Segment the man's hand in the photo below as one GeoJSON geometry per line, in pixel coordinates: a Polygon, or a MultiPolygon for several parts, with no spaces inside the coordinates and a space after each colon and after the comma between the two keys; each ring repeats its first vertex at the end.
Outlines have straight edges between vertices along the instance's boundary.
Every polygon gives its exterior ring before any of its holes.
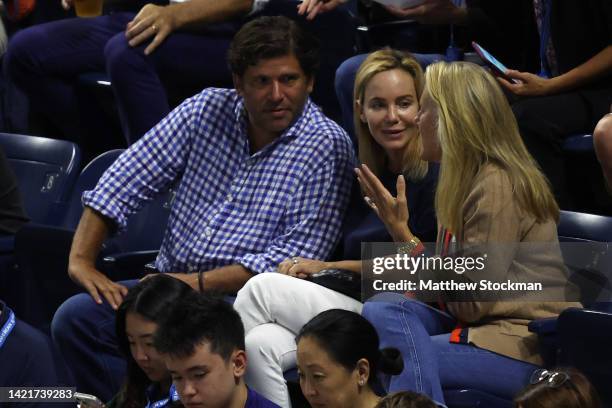
{"type": "MultiPolygon", "coordinates": [[[[198,282],[198,273],[165,273],[163,274],[182,281],[191,286],[194,290],[199,291],[198,282]]],[[[154,276],[159,274],[155,273],[153,274],[147,274],[140,280],[141,282],[154,276]]]]}
{"type": "Polygon", "coordinates": [[[426,0],[424,3],[418,6],[406,8],[401,8],[389,5],[384,7],[392,14],[397,17],[403,19],[413,19],[420,23],[427,24],[462,24],[465,20],[467,16],[466,10],[457,6],[450,0],[426,0]]]}
{"type": "Polygon", "coordinates": [[[498,79],[502,86],[517,96],[542,96],[554,93],[553,80],[544,78],[534,74],[526,72],[522,72],[514,70],[509,70],[505,74],[510,78],[517,79],[521,82],[517,83],[511,82],[504,78],[498,76],[498,79]]]}
{"type": "Polygon", "coordinates": [[[175,16],[173,12],[174,8],[171,6],[160,6],[152,4],[146,4],[140,11],[127,25],[126,30],[126,37],[130,46],[134,47],[139,45],[146,40],[152,37],[154,37],[144,51],[145,55],[149,55],[177,28],[177,24],[175,16]]]}
{"type": "Polygon", "coordinates": [[[293,257],[285,260],[278,265],[278,272],[280,273],[299,278],[304,279],[311,275],[326,269],[330,269],[328,263],[319,260],[315,260],[298,257],[293,257]]]}
{"type": "Polygon", "coordinates": [[[312,20],[318,15],[330,11],[334,9],[340,5],[347,2],[349,0],[303,0],[298,6],[298,14],[301,15],[307,14],[306,15],[307,20],[312,20]]]}
{"type": "Polygon", "coordinates": [[[113,309],[116,310],[122,302],[123,298],[127,293],[128,289],[124,286],[114,282],[109,279],[92,265],[84,261],[70,259],[68,273],[70,278],[76,283],[80,285],[86,289],[97,304],[102,304],[102,296],[106,299],[113,309]]]}

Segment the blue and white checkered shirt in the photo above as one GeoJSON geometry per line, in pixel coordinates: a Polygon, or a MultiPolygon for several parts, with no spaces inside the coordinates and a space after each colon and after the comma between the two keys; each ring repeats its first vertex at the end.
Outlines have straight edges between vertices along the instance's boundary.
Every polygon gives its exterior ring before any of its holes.
{"type": "Polygon", "coordinates": [[[180,179],[156,266],[161,272],[189,272],[212,269],[237,263],[256,273],[275,271],[281,261],[291,256],[324,259],[329,255],[340,235],[340,229],[349,194],[355,161],[351,141],[344,131],[330,119],[326,118],[315,104],[308,100],[300,117],[276,140],[254,154],[250,153],[247,132],[247,118],[242,98],[233,90],[209,88],[184,102],[124,153],[117,160],[102,176],[95,189],[84,193],[83,203],[115,221],[120,230],[125,228],[128,217],[157,194],[167,189],[176,179],[180,179]]]}

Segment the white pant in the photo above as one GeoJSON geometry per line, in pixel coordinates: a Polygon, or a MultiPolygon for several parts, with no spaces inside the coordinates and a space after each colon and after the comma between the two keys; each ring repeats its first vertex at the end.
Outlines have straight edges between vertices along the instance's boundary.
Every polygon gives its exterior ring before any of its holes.
{"type": "Polygon", "coordinates": [[[263,273],[250,279],[238,293],[234,306],[242,318],[246,334],[246,350],[248,361],[245,381],[250,387],[281,407],[291,407],[289,396],[283,372],[296,367],[296,348],[295,337],[304,324],[323,311],[336,308],[361,313],[362,303],[349,297],[311,282],[277,273],[263,273]]]}

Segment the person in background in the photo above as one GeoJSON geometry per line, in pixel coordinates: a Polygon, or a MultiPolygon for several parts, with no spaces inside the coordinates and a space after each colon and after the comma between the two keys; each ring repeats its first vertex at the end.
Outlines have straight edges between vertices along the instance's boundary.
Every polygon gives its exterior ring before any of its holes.
{"type": "Polygon", "coordinates": [[[564,368],[544,369],[539,369],[533,372],[531,376],[529,385],[516,396],[514,400],[515,408],[554,408],[558,407],[569,408],[602,408],[601,402],[597,393],[593,386],[585,376],[579,370],[569,367],[564,368]]]}
{"type": "MultiPolygon", "coordinates": [[[[358,277],[361,272],[361,242],[390,242],[391,237],[373,211],[365,204],[359,186],[355,183],[348,212],[344,222],[344,237],[342,245],[343,260],[326,262],[323,258],[313,259],[296,255],[284,260],[278,267],[279,274],[268,274],[251,279],[239,293],[234,306],[245,322],[247,351],[251,360],[246,377],[248,384],[282,406],[289,404],[289,396],[282,373],[295,366],[295,337],[302,326],[320,312],[334,307],[359,312],[362,306],[359,295],[347,296],[350,284],[340,281],[341,287],[329,288],[307,280],[314,274],[330,268],[342,269],[358,277]]],[[[369,164],[392,191],[398,175],[405,174],[410,192],[407,204],[414,215],[409,221],[411,228],[418,230],[425,240],[434,240],[436,228],[433,200],[438,169],[436,163],[431,165],[420,159],[421,146],[415,121],[423,85],[423,75],[419,64],[408,54],[388,49],[372,53],[360,68],[355,89],[355,125],[358,130],[361,162],[369,164]]]]}
{"type": "Polygon", "coordinates": [[[539,70],[529,71],[506,64],[509,68],[506,78],[500,77],[499,81],[515,99],[512,105],[524,143],[550,181],[561,209],[572,209],[573,203],[569,196],[564,158],[561,149],[562,142],[567,136],[591,133],[597,123],[609,110],[612,100],[612,3],[608,0],[534,0],[535,18],[540,35],[540,65],[539,70]]]}
{"type": "MultiPolygon", "coordinates": [[[[367,24],[373,26],[368,32],[368,37],[375,48],[386,46],[410,51],[424,67],[435,61],[444,59],[455,60],[461,57],[457,52],[471,52],[471,41],[476,41],[506,65],[519,67],[524,70],[537,69],[537,47],[538,37],[534,22],[533,0],[499,0],[495,1],[479,0],[425,0],[422,4],[411,7],[401,8],[379,4],[375,1],[357,1],[360,8],[367,24]],[[453,36],[451,41],[450,27],[452,27],[453,36]],[[405,20],[406,24],[394,24],[405,20]]],[[[350,58],[341,64],[336,73],[335,87],[342,111],[343,125],[352,137],[354,132],[352,120],[352,90],[357,70],[368,54],[362,54],[350,58]]],[[[310,18],[334,8],[346,2],[345,0],[304,0],[300,5],[298,11],[310,18]]]]}
{"type": "MultiPolygon", "coordinates": [[[[10,307],[0,300],[0,387],[9,387],[16,391],[28,387],[40,388],[45,387],[61,387],[72,388],[74,384],[59,354],[53,345],[49,337],[16,317],[10,307]]],[[[1,407],[10,408],[44,408],[50,405],[46,402],[25,402],[16,400],[15,402],[4,401],[1,407]]],[[[52,405],[58,408],[74,408],[74,402],[58,403],[52,405]]]]}
{"type": "Polygon", "coordinates": [[[277,406],[246,386],[243,378],[247,364],[244,342],[244,329],[239,316],[228,303],[221,298],[216,298],[209,295],[194,292],[186,294],[175,302],[170,312],[161,324],[154,337],[154,346],[162,355],[166,367],[170,372],[173,383],[183,404],[188,407],[197,406],[216,408],[279,408],[277,406]]]}
{"type": "Polygon", "coordinates": [[[189,285],[177,279],[161,274],[146,279],[130,289],[117,311],[116,318],[116,330],[119,347],[127,361],[126,379],[120,391],[111,402],[107,403],[107,408],[126,408],[152,406],[159,408],[172,406],[178,400],[178,396],[171,384],[171,378],[162,358],[153,346],[153,336],[158,328],[160,323],[169,312],[174,303],[194,290],[189,285]]]}
{"type": "MultiPolygon", "coordinates": [[[[496,79],[483,68],[467,62],[438,63],[428,66],[417,122],[423,145],[422,159],[441,162],[435,202],[436,214],[440,227],[436,253],[444,258],[458,251],[484,248],[488,255],[483,270],[461,271],[424,270],[417,275],[421,279],[460,279],[478,281],[484,278],[506,281],[544,282],[542,290],[535,299],[526,291],[508,293],[496,292],[493,298],[482,292],[472,291],[457,301],[457,292],[441,292],[432,306],[406,295],[386,293],[364,304],[363,315],[377,328],[382,345],[399,348],[404,359],[405,370],[390,381],[389,392],[410,390],[425,394],[438,403],[444,404],[443,388],[464,387],[478,389],[510,400],[523,387],[530,373],[542,363],[536,335],[528,331],[528,323],[535,319],[557,316],[564,308],[581,305],[567,301],[567,277],[558,242],[556,223],[559,217],[559,210],[547,182],[523,144],[511,108],[496,79]]],[[[367,166],[361,166],[357,175],[372,208],[381,218],[396,243],[402,243],[397,252],[414,256],[423,255],[423,245],[406,222],[411,216],[405,204],[406,195],[405,182],[400,176],[397,182],[397,197],[391,195],[367,166]]]]}
{"type": "Polygon", "coordinates": [[[400,391],[383,397],[378,403],[375,408],[436,408],[437,406],[431,399],[424,395],[409,391],[400,391]]]}
{"type": "MultiPolygon", "coordinates": [[[[268,0],[225,0],[219,1],[197,0],[183,1],[139,0],[115,2],[119,10],[103,16],[88,18],[69,18],[33,26],[19,32],[10,39],[4,62],[9,78],[27,95],[32,109],[40,113],[59,129],[63,138],[78,141],[88,127],[79,123],[77,80],[80,74],[95,72],[106,72],[110,79],[124,136],[128,145],[135,142],[170,112],[170,108],[165,84],[181,90],[189,89],[181,99],[197,92],[205,86],[231,85],[231,76],[225,63],[225,57],[232,37],[243,23],[246,16],[263,8],[268,0]]],[[[73,8],[75,0],[61,0],[65,9],[73,8]]]]}
{"type": "Polygon", "coordinates": [[[387,349],[379,350],[378,336],[373,326],[359,314],[349,311],[337,309],[331,309],[317,315],[302,328],[296,337],[297,349],[297,361],[299,380],[303,394],[312,407],[347,408],[374,408],[380,399],[375,390],[377,383],[377,373],[396,374],[402,371],[402,362],[397,349],[387,349]]]}

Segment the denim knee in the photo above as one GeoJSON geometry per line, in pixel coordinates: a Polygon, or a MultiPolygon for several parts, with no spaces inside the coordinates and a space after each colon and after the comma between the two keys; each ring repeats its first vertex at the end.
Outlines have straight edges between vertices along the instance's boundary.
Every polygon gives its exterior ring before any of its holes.
{"type": "Polygon", "coordinates": [[[60,347],[64,344],[69,343],[74,339],[82,321],[87,320],[92,307],[100,307],[93,300],[89,294],[81,293],[70,298],[63,303],[57,310],[53,318],[51,325],[51,334],[54,341],[60,347]]]}
{"type": "Polygon", "coordinates": [[[36,54],[36,45],[39,41],[40,36],[36,26],[17,32],[10,40],[5,54],[3,63],[4,67],[4,71],[6,75],[18,84],[22,83],[27,76],[34,68],[34,62],[31,56],[36,54]]]}

